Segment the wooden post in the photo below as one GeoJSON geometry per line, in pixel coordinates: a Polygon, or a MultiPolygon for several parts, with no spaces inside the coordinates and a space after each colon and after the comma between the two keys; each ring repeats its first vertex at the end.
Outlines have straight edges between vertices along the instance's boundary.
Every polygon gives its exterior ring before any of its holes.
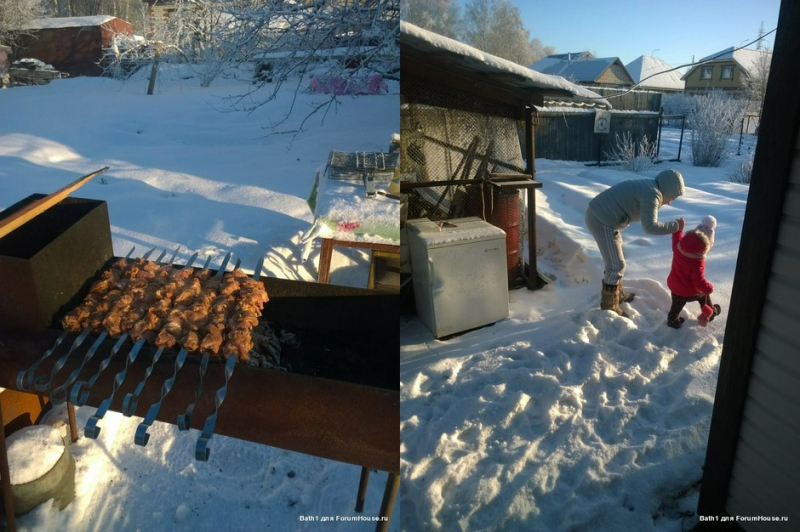
{"type": "Polygon", "coordinates": [[[74,443],[78,441],[78,433],[75,412],[75,408],[73,404],[67,401],[67,408],[71,442],[74,443]]]}
{"type": "Polygon", "coordinates": [[[362,467],[357,498],[355,509],[355,511],[359,513],[363,512],[364,505],[366,497],[366,492],[368,487],[369,479],[370,469],[366,467],[362,467]]]}
{"type": "Polygon", "coordinates": [[[162,48],[162,43],[157,41],[154,55],[154,59],[151,71],[147,93],[148,95],[152,95],[154,91],[154,87],[157,75],[158,68],[160,56],[162,48]]]}
{"type": "MultiPolygon", "coordinates": [[[[526,192],[527,193],[528,213],[528,255],[529,269],[527,277],[527,289],[532,290],[539,288],[538,270],[536,252],[536,223],[535,194],[536,192],[534,188],[528,188],[526,192]]],[[[533,122],[533,106],[526,106],[524,115],[525,121],[526,173],[530,175],[535,179],[535,146],[533,122]]]]}
{"type": "Polygon", "coordinates": [[[11,491],[10,473],[7,452],[5,433],[5,425],[2,414],[2,409],[0,406],[0,476],[2,476],[3,497],[7,523],[6,532],[16,532],[16,526],[13,499],[11,491]]]}
{"type": "Polygon", "coordinates": [[[396,498],[399,490],[400,482],[400,474],[395,474],[390,472],[388,475],[387,484],[381,506],[379,517],[386,518],[384,521],[378,521],[376,528],[376,532],[387,532],[392,515],[396,498]]]}

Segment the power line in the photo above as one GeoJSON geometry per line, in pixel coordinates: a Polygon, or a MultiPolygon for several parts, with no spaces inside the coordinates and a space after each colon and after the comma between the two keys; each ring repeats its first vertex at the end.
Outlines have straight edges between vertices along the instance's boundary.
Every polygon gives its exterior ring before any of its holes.
{"type": "Polygon", "coordinates": [[[631,92],[641,85],[644,82],[654,77],[674,71],[682,68],[695,66],[712,61],[728,53],[732,53],[739,50],[746,48],[754,43],[762,41],[764,38],[775,32],[778,29],[776,28],[766,33],[760,34],[759,37],[745,44],[730,51],[726,50],[697,62],[693,62],[685,64],[650,75],[640,81],[625,91],[617,95],[593,97],[588,99],[610,99],[620,97],[631,92]]]}

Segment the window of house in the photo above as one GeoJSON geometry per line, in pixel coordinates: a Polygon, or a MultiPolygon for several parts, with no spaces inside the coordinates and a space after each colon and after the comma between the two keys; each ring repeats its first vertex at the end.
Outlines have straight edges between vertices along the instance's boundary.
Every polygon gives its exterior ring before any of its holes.
{"type": "Polygon", "coordinates": [[[732,80],[733,78],[733,69],[734,69],[733,65],[726,65],[722,67],[721,79],[726,80],[732,80]]]}
{"type": "Polygon", "coordinates": [[[711,80],[712,78],[713,66],[703,66],[705,67],[701,67],[701,80],[711,80]]]}

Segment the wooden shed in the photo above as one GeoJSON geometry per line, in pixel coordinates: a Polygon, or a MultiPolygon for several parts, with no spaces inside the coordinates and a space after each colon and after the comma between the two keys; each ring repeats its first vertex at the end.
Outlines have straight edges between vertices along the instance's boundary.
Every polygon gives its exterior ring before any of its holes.
{"type": "Polygon", "coordinates": [[[782,0],[772,61],[734,280],[725,335],[698,509],[701,530],[796,531],[800,525],[800,380],[800,182],[800,70],[796,67],[800,53],[800,0],[782,0]]]}
{"type": "Polygon", "coordinates": [[[401,148],[405,181],[401,189],[409,194],[408,216],[441,220],[463,216],[479,216],[504,229],[508,235],[509,265],[509,282],[516,272],[530,290],[543,285],[536,268],[535,190],[543,185],[535,180],[534,145],[535,106],[542,106],[548,101],[610,108],[608,102],[595,93],[558,77],[540,73],[405,22],[401,21],[400,33],[401,85],[401,148]],[[513,233],[518,233],[517,263],[513,264],[513,233]],[[509,210],[489,212],[488,204],[497,205],[497,199],[509,210]],[[516,212],[513,203],[518,201],[520,206],[516,212]],[[526,247],[528,261],[524,260],[526,247]]]}
{"type": "Polygon", "coordinates": [[[85,17],[67,17],[35,19],[25,26],[25,34],[21,35],[14,53],[15,59],[34,58],[53,66],[56,70],[67,73],[70,77],[81,76],[99,76],[103,73],[99,63],[103,55],[103,48],[108,48],[114,36],[118,34],[133,35],[133,26],[124,20],[111,16],[89,16],[85,17]]]}

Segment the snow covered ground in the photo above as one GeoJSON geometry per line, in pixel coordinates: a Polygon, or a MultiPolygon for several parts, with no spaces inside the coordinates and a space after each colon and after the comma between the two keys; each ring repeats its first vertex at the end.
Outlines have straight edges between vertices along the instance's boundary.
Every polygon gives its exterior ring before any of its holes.
{"type": "MultiPolygon", "coordinates": [[[[722,345],[748,187],[731,181],[726,174],[754,148],[753,137],[746,137],[741,156],[736,156],[738,138],[730,140],[733,156],[723,168],[693,168],[686,136],[680,162],[665,162],[642,174],[572,162],[536,160],[537,178],[544,185],[537,193],[537,234],[539,270],[556,280],[540,291],[510,291],[510,316],[494,325],[439,342],[416,317],[401,322],[401,497],[403,530],[518,531],[681,532],[693,527],[722,345]],[[603,265],[595,243],[583,223],[587,202],[604,188],[625,179],[652,177],[670,167],[683,173],[687,194],[660,210],[660,219],[684,217],[692,230],[706,214],[718,218],[716,242],[707,259],[706,276],[715,286],[713,298],[724,310],[706,329],[696,323],[699,307],[693,303],[683,310],[687,321],[679,331],[665,325],[671,298],[666,283],[672,257],[670,236],[647,236],[637,223],[623,232],[627,269],[624,286],[637,294],[634,302],[623,305],[629,320],[598,309],[603,265]]],[[[680,130],[667,129],[662,140],[662,157],[675,158],[680,130]]]]}
{"type": "MultiPolygon", "coordinates": [[[[250,79],[221,78],[204,90],[196,80],[162,66],[155,95],[146,96],[147,80],[142,77],[125,82],[94,78],[59,79],[45,86],[18,87],[0,91],[0,210],[33,193],[50,193],[104,165],[111,168],[71,195],[107,201],[115,255],[125,255],[135,244],[137,257],[153,247],[172,251],[181,245],[177,261],[182,262],[194,252],[218,266],[227,250],[242,260],[242,269],[252,271],[261,255],[266,253],[265,274],[275,277],[315,281],[320,248],[315,248],[307,262],[301,260],[300,236],[311,227],[313,217],[307,203],[317,169],[325,165],[329,151],[386,151],[392,134],[399,131],[398,85],[392,82],[385,96],[340,97],[340,104],[325,115],[314,115],[301,135],[274,135],[263,127],[281,120],[292,101],[288,83],[275,102],[248,113],[228,111],[224,98],[250,89],[250,79]]],[[[387,473],[372,472],[364,514],[354,513],[360,467],[215,435],[211,459],[204,464],[193,459],[197,434],[181,434],[174,426],[156,423],[147,448],[133,445],[134,431],[141,419],[108,413],[98,440],[84,438],[69,447],[77,462],[76,499],[60,513],[47,502],[17,520],[20,531],[57,531],[304,530],[374,530],[375,522],[340,521],[336,524],[301,521],[301,516],[349,517],[378,515],[387,473]]],[[[359,250],[336,251],[332,265],[331,283],[366,287],[368,256],[359,250]]],[[[323,96],[300,92],[292,116],[282,129],[292,130],[323,96]]],[[[94,409],[78,408],[78,425],[81,430],[94,409]]],[[[399,519],[395,516],[390,530],[399,530],[399,519]]]]}

